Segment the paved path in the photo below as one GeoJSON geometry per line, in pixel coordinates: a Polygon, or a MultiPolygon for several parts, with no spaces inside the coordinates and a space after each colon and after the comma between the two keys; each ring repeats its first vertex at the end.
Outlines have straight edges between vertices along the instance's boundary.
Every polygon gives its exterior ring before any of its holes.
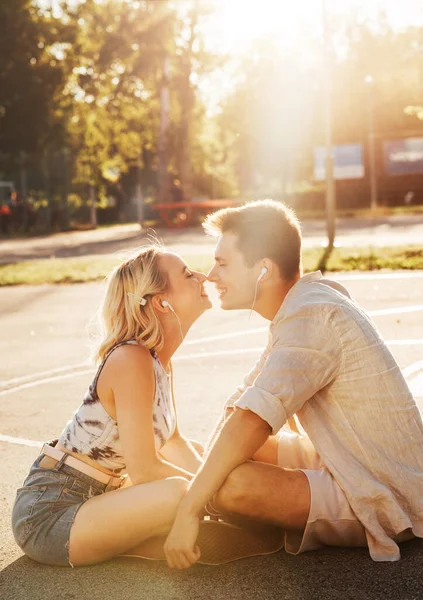
{"type": "MultiPolygon", "coordinates": [[[[92,376],[92,371],[85,363],[88,353],[86,326],[100,298],[102,285],[93,283],[81,285],[0,288],[0,454],[0,596],[3,600],[266,600],[421,600],[423,596],[422,560],[423,543],[415,541],[402,545],[402,560],[397,563],[373,563],[364,549],[357,550],[333,548],[293,557],[283,552],[267,557],[256,557],[218,567],[196,566],[185,572],[171,571],[162,563],[128,559],[113,560],[101,565],[73,570],[39,565],[26,558],[15,544],[10,529],[10,512],[14,497],[39,449],[41,442],[58,434],[82,398],[83,393],[92,376]]],[[[217,305],[197,322],[175,358],[176,394],[180,427],[186,435],[205,441],[217,418],[223,402],[255,360],[265,343],[267,323],[255,314],[250,319],[248,311],[223,312],[219,309],[217,305]]],[[[349,274],[343,282],[364,308],[369,311],[417,393],[423,393],[423,272],[386,275],[349,274]]]]}
{"type": "MultiPolygon", "coordinates": [[[[147,242],[151,231],[141,230],[137,223],[118,226],[90,231],[61,233],[35,238],[22,238],[10,240],[0,240],[0,265],[35,258],[63,257],[108,254],[136,247],[147,242]]],[[[337,221],[337,233],[336,244],[343,246],[385,246],[407,244],[423,244],[423,214],[417,214],[363,219],[344,218],[337,221]]],[[[186,255],[191,254],[213,253],[214,241],[203,233],[201,227],[178,230],[158,229],[156,233],[159,238],[176,252],[186,255]]],[[[324,220],[309,220],[302,223],[305,247],[324,246],[326,242],[326,226],[324,220]]]]}

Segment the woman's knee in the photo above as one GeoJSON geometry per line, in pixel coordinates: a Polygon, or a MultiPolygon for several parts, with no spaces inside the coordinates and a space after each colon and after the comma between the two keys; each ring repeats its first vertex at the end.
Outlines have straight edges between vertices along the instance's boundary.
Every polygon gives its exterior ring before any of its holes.
{"type": "Polygon", "coordinates": [[[190,443],[200,456],[203,456],[204,454],[204,447],[201,443],[194,440],[190,440],[190,443]]]}
{"type": "Polygon", "coordinates": [[[178,476],[174,476],[176,477],[167,478],[166,481],[169,486],[171,495],[178,503],[184,496],[188,490],[189,482],[186,478],[178,476]]]}

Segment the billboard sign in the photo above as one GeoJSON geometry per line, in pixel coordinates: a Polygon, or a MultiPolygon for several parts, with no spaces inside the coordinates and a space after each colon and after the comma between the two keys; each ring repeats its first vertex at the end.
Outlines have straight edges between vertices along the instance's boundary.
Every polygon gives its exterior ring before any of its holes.
{"type": "Polygon", "coordinates": [[[388,175],[402,175],[423,173],[423,138],[410,138],[387,141],[383,142],[383,147],[385,171],[388,175]]]}
{"type": "MultiPolygon", "coordinates": [[[[356,179],[364,177],[363,149],[361,144],[343,144],[333,146],[334,170],[334,176],[336,180],[349,179],[356,179]]],[[[319,146],[314,149],[314,179],[317,181],[322,181],[326,179],[326,170],[325,166],[326,154],[326,148],[323,146],[319,146]]]]}

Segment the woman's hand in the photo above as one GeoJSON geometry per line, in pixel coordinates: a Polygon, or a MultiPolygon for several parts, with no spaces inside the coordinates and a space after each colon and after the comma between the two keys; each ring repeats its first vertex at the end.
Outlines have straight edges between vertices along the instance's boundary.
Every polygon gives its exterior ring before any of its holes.
{"type": "Polygon", "coordinates": [[[200,520],[198,516],[178,512],[172,528],[168,536],[164,546],[164,550],[169,568],[183,569],[187,568],[198,561],[200,557],[200,550],[196,543],[199,531],[199,524],[200,520]]]}

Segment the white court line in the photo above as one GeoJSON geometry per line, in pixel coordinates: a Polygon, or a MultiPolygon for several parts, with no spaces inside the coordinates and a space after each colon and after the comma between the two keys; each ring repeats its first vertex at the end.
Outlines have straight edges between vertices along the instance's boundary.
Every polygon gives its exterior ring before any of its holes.
{"type": "Polygon", "coordinates": [[[411,377],[413,375],[423,370],[423,360],[420,360],[410,365],[402,370],[405,378],[411,377]]]}
{"type": "Polygon", "coordinates": [[[419,375],[414,378],[409,382],[409,386],[412,393],[415,397],[423,397],[423,373],[420,373],[419,375]]]}
{"type": "Polygon", "coordinates": [[[87,361],[86,363],[76,364],[76,365],[57,368],[46,371],[19,377],[13,378],[4,382],[0,382],[0,387],[3,388],[17,384],[25,383],[31,381],[35,378],[40,378],[45,376],[49,376],[53,375],[57,373],[69,372],[69,370],[76,370],[81,369],[88,366],[87,361]]]}
{"type": "MultiPolygon", "coordinates": [[[[4,382],[0,383],[0,396],[5,393],[17,383],[21,383],[31,388],[35,382],[33,380],[47,381],[47,379],[41,379],[45,376],[49,377],[57,373],[67,373],[70,371],[74,371],[88,367],[88,362],[77,364],[50,370],[8,380],[4,382]]],[[[217,341],[253,334],[263,333],[269,330],[267,326],[258,328],[222,334],[186,341],[183,345],[192,345],[217,341]]],[[[385,315],[407,313],[423,311],[423,305],[417,305],[415,306],[367,311],[368,316],[380,316],[385,315]]],[[[403,343],[400,341],[386,342],[394,345],[407,345],[407,339],[403,343]]],[[[411,340],[410,344],[419,344],[420,340],[411,340]]],[[[194,355],[188,355],[190,358],[194,355]]],[[[176,356],[174,360],[179,359],[176,356]]],[[[226,353],[222,350],[222,354],[226,353]]],[[[24,387],[19,388],[24,390],[24,387]]]]}
{"type": "Polygon", "coordinates": [[[4,395],[31,388],[41,385],[66,379],[79,375],[83,375],[91,373],[94,371],[94,367],[83,371],[78,371],[46,378],[40,379],[17,386],[6,389],[0,390],[0,397],[4,395]]]}
{"type": "MultiPolygon", "coordinates": [[[[62,374],[42,379],[38,379],[15,387],[11,387],[0,391],[0,397],[6,395],[14,393],[23,390],[58,381],[67,379],[76,376],[94,373],[95,368],[93,367],[88,369],[62,374]]],[[[179,355],[172,358],[173,362],[177,361],[192,360],[207,358],[261,353],[265,347],[257,347],[255,348],[246,348],[197,353],[179,355]]],[[[389,346],[402,346],[423,345],[423,339],[406,339],[404,340],[386,340],[385,343],[389,346]]]]}
{"type": "Polygon", "coordinates": [[[33,447],[40,447],[40,449],[44,442],[29,440],[27,439],[4,435],[0,434],[0,442],[4,442],[9,443],[21,445],[33,447]]]}
{"type": "MultiPolygon", "coordinates": [[[[31,440],[0,434],[0,442],[2,442],[19,445],[24,445],[24,446],[41,448],[44,442],[40,441],[31,440]]],[[[421,373],[416,377],[409,381],[410,388],[415,397],[423,397],[423,373],[421,373]]],[[[423,360],[412,364],[401,370],[406,378],[423,370],[423,360]]],[[[79,373],[75,373],[69,376],[81,374],[79,373]]],[[[262,349],[250,349],[254,351],[262,349]]],[[[199,355],[191,355],[195,357],[199,355]]],[[[246,350],[242,351],[246,353],[246,350]]],[[[188,358],[188,356],[182,358],[188,358]]]]}
{"type": "Polygon", "coordinates": [[[423,345],[423,339],[408,339],[404,340],[388,340],[384,342],[389,346],[406,346],[419,345],[423,345]]]}
{"type": "Polygon", "coordinates": [[[407,313],[423,311],[423,305],[415,305],[417,306],[400,307],[396,308],[384,309],[369,311],[365,312],[370,316],[375,316],[407,313]]]}
{"type": "Polygon", "coordinates": [[[339,280],[352,280],[357,281],[364,280],[362,281],[368,280],[381,279],[392,280],[416,278],[423,278],[423,273],[422,269],[417,271],[408,271],[404,272],[392,273],[380,273],[374,272],[358,274],[344,274],[328,273],[323,276],[329,278],[339,280]]]}
{"type": "Polygon", "coordinates": [[[242,331],[216,335],[207,337],[184,341],[184,345],[190,345],[209,342],[214,341],[218,341],[226,339],[230,339],[241,336],[246,335],[260,333],[268,331],[270,327],[266,326],[268,327],[263,327],[247,330],[242,331]]]}

